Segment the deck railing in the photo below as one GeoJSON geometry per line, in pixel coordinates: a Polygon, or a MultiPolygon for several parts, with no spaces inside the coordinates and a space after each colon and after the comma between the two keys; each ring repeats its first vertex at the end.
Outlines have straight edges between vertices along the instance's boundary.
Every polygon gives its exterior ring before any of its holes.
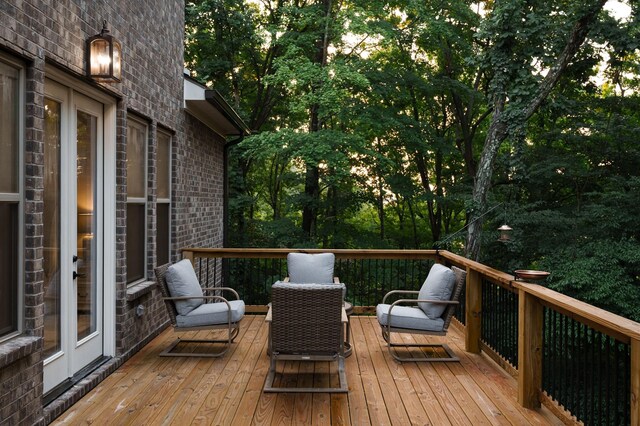
{"type": "Polygon", "coordinates": [[[458,325],[464,330],[466,351],[474,353],[485,352],[518,380],[518,402],[528,408],[538,408],[542,403],[563,419],[603,425],[640,424],[640,324],[558,293],[543,286],[517,280],[512,276],[446,251],[422,250],[207,249],[183,249],[183,256],[192,260],[202,281],[212,284],[224,284],[236,288],[248,305],[248,311],[265,312],[272,283],[286,276],[286,255],[290,252],[333,252],[336,256],[335,274],[347,285],[347,299],[354,304],[356,313],[371,313],[387,291],[395,289],[419,289],[433,262],[452,264],[467,270],[467,283],[457,315],[458,325]]]}

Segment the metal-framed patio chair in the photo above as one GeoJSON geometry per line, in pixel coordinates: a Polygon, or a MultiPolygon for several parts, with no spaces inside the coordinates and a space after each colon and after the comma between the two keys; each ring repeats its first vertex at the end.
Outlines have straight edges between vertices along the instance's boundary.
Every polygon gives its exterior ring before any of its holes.
{"type": "Polygon", "coordinates": [[[342,286],[331,284],[302,284],[278,282],[272,286],[272,299],[269,317],[269,342],[270,366],[264,387],[264,392],[322,392],[327,393],[348,392],[348,388],[344,366],[344,330],[343,325],[346,321],[342,300],[342,286]],[[311,387],[278,387],[273,385],[276,375],[276,363],[281,360],[314,361],[337,361],[340,387],[327,388],[311,387]]]}
{"type": "Polygon", "coordinates": [[[186,259],[174,264],[166,264],[153,269],[168,312],[171,324],[176,332],[211,330],[227,330],[225,339],[183,339],[179,337],[162,352],[159,356],[190,357],[220,357],[226,353],[239,332],[240,324],[245,312],[245,305],[235,290],[227,287],[201,288],[190,261],[186,259]],[[181,342],[188,343],[224,343],[223,349],[219,351],[206,353],[198,352],[174,352],[175,347],[181,342]],[[220,295],[205,295],[203,291],[214,291],[220,294],[226,292],[232,295],[234,299],[228,299],[220,295]]]}
{"type": "Polygon", "coordinates": [[[459,361],[459,359],[447,344],[400,343],[392,340],[393,334],[400,333],[432,335],[442,336],[446,335],[460,297],[462,289],[466,282],[466,272],[454,266],[449,268],[436,263],[431,269],[420,291],[393,290],[385,295],[381,304],[377,305],[376,312],[378,321],[381,327],[382,335],[387,344],[389,352],[394,359],[400,362],[446,362],[459,361]],[[447,357],[405,357],[398,355],[395,347],[418,347],[422,348],[431,347],[441,347],[446,353],[447,357]],[[418,298],[401,298],[390,304],[386,303],[387,299],[394,295],[411,295],[418,298]]]}

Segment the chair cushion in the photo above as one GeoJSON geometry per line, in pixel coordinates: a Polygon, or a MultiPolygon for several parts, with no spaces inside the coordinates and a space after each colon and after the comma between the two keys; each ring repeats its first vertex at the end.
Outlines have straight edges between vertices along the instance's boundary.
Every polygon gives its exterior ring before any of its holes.
{"type": "MultiPolygon", "coordinates": [[[[420,308],[408,306],[395,305],[391,313],[391,326],[393,327],[429,331],[439,332],[443,331],[444,322],[442,318],[432,319],[428,318],[424,312],[420,308]]],[[[382,326],[387,326],[389,319],[388,311],[391,305],[387,304],[378,304],[376,308],[376,313],[378,321],[382,326]]]]}
{"type": "MultiPolygon", "coordinates": [[[[228,313],[227,304],[222,301],[217,303],[208,303],[202,304],[185,315],[180,315],[176,316],[176,323],[178,327],[193,327],[211,325],[227,324],[228,318],[228,313]]],[[[232,300],[228,302],[231,307],[231,322],[238,322],[243,318],[245,311],[245,305],[243,300],[232,300]]]]}
{"type": "Polygon", "coordinates": [[[320,253],[316,254],[298,253],[289,253],[287,257],[287,264],[290,283],[333,283],[335,256],[333,253],[320,253]]]}
{"type": "Polygon", "coordinates": [[[304,290],[332,289],[336,286],[338,286],[343,290],[343,294],[346,290],[346,285],[343,283],[311,283],[303,284],[296,282],[292,282],[276,281],[272,287],[285,288],[297,289],[304,290]]]}
{"type": "Polygon", "coordinates": [[[197,297],[191,300],[175,301],[175,306],[179,315],[186,315],[194,309],[202,305],[204,301],[202,298],[203,292],[191,263],[188,259],[184,259],[168,267],[165,277],[171,297],[177,297],[190,296],[197,297]]]}
{"type": "MultiPolygon", "coordinates": [[[[455,274],[451,269],[437,263],[432,266],[424,283],[419,292],[418,299],[450,300],[455,281],[455,274]]],[[[430,319],[435,319],[441,317],[447,305],[424,302],[418,302],[418,305],[430,319]]]]}

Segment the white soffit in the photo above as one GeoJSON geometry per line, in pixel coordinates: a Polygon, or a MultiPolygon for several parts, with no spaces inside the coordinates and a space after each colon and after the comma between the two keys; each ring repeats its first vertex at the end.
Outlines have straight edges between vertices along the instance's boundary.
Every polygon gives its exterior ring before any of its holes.
{"type": "Polygon", "coordinates": [[[209,90],[185,75],[184,80],[184,106],[185,110],[214,131],[221,136],[225,138],[229,136],[240,136],[248,133],[248,130],[240,118],[236,114],[235,121],[229,119],[228,115],[235,115],[235,111],[220,97],[211,90],[209,90]],[[227,105],[217,106],[222,102],[227,105]]]}

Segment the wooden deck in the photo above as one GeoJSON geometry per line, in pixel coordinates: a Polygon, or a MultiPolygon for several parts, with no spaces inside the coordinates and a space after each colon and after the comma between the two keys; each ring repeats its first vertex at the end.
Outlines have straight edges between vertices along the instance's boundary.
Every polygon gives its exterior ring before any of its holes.
{"type": "MultiPolygon", "coordinates": [[[[562,424],[548,410],[530,411],[517,404],[517,385],[514,379],[485,357],[464,352],[463,337],[453,326],[446,340],[462,360],[458,363],[395,363],[388,354],[375,317],[355,316],[351,318],[354,352],[346,361],[347,378],[350,390],[348,394],[263,394],[262,389],[269,365],[267,353],[267,328],[263,315],[245,316],[239,338],[224,358],[161,358],[157,355],[176,336],[169,328],[55,421],[54,424],[118,424],[157,425],[163,424],[294,425],[321,425],[325,424],[376,425],[491,425],[562,424]]],[[[309,386],[314,379],[317,386],[327,386],[329,380],[336,380],[336,374],[322,374],[336,368],[328,363],[284,362],[278,366],[289,374],[278,375],[290,385],[309,386]]]]}

